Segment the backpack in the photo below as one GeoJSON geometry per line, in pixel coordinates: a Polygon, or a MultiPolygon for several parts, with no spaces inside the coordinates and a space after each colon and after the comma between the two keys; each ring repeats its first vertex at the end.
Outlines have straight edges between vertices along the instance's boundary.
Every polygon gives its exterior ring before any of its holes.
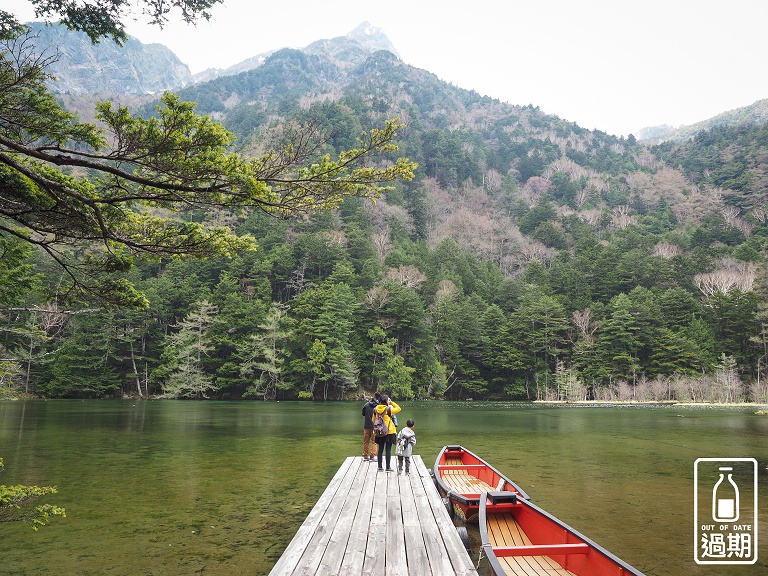
{"type": "MultiPolygon", "coordinates": [[[[383,418],[383,414],[377,414],[374,419],[374,428],[373,426],[375,437],[379,438],[387,436],[389,432],[389,428],[383,418]]],[[[388,414],[390,410],[388,406],[387,410],[388,414]]]]}

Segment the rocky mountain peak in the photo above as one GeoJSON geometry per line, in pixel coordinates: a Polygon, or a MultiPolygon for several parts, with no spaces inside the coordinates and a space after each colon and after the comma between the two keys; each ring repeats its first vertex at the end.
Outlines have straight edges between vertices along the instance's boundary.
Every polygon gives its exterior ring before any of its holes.
{"type": "Polygon", "coordinates": [[[380,50],[386,50],[400,57],[394,46],[386,35],[382,28],[376,27],[365,21],[345,36],[348,39],[354,41],[366,48],[370,52],[374,52],[380,50]]]}
{"type": "MultiPolygon", "coordinates": [[[[342,69],[356,66],[363,62],[370,54],[382,50],[390,51],[399,58],[400,56],[383,30],[366,21],[344,36],[316,41],[305,47],[301,51],[307,54],[327,57],[335,62],[342,69]]],[[[230,67],[223,69],[209,69],[194,75],[195,82],[207,81],[218,77],[234,75],[257,68],[263,64],[277,50],[271,50],[248,58],[230,67]]]]}
{"type": "MultiPolygon", "coordinates": [[[[145,44],[130,36],[122,48],[108,38],[94,45],[84,33],[67,30],[65,26],[29,23],[35,36],[35,46],[38,51],[58,54],[58,60],[48,69],[57,79],[50,87],[54,93],[75,95],[100,94],[153,95],[169,90],[176,91],[193,84],[224,76],[231,76],[261,67],[276,50],[255,55],[225,69],[210,69],[193,76],[188,67],[166,46],[159,44],[145,44]]],[[[364,22],[344,36],[314,42],[300,51],[306,54],[330,59],[342,72],[358,65],[374,52],[385,50],[399,57],[393,45],[382,29],[364,22]]]]}
{"type": "Polygon", "coordinates": [[[79,95],[86,94],[159,94],[167,90],[176,90],[192,84],[192,76],[188,67],[168,48],[159,44],[144,44],[130,35],[122,48],[108,38],[97,44],[93,44],[85,33],[67,30],[64,26],[36,22],[28,25],[33,29],[35,49],[40,53],[57,54],[58,58],[51,65],[49,70],[57,80],[49,86],[54,93],[79,95]]]}

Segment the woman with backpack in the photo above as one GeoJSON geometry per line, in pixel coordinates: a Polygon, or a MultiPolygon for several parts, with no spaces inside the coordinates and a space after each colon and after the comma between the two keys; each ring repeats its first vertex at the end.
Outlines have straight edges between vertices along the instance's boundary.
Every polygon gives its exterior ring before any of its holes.
{"type": "Polygon", "coordinates": [[[363,405],[361,412],[364,419],[363,454],[363,461],[373,461],[377,451],[377,446],[375,442],[375,438],[373,420],[374,411],[379,403],[381,392],[376,391],[373,397],[363,405]]]}
{"type": "Polygon", "coordinates": [[[385,430],[386,434],[376,434],[376,442],[378,446],[377,456],[378,462],[378,471],[382,471],[383,455],[386,450],[386,472],[392,472],[391,463],[391,459],[392,445],[396,443],[397,439],[397,430],[392,417],[402,409],[385,394],[382,394],[379,401],[379,405],[375,409],[372,418],[375,425],[377,417],[381,417],[386,428],[385,430]]]}

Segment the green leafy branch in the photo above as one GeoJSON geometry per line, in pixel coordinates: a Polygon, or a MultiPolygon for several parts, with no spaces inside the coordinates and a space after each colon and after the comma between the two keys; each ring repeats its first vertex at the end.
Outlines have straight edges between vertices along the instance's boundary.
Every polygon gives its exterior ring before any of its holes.
{"type": "MultiPolygon", "coordinates": [[[[57,493],[57,488],[49,486],[30,486],[20,485],[10,486],[0,485],[0,522],[22,521],[31,523],[33,530],[37,531],[42,526],[48,525],[53,516],[66,517],[65,509],[51,504],[44,504],[33,507],[27,506],[32,500],[44,496],[57,493]]],[[[0,471],[3,467],[3,461],[0,457],[0,471]]]]}
{"type": "Polygon", "coordinates": [[[412,179],[416,165],[403,157],[389,163],[385,157],[397,150],[394,140],[401,125],[395,119],[361,136],[355,149],[341,152],[336,160],[318,154],[325,137],[314,125],[290,127],[288,140],[257,158],[246,158],[232,151],[234,136],[209,117],[195,114],[195,103],[183,102],[175,94],[165,94],[156,108],[156,117],[145,118],[131,114],[128,108],[106,102],[98,103],[96,119],[101,126],[81,122],[63,109],[47,89],[45,67],[53,60],[36,55],[26,36],[0,42],[0,236],[14,237],[44,250],[62,270],[69,292],[97,294],[136,306],[144,302],[126,281],[113,277],[129,270],[135,257],[176,257],[224,255],[257,248],[254,238],[237,236],[229,230],[173,217],[174,213],[195,210],[225,210],[243,213],[257,208],[281,218],[336,207],[349,195],[376,198],[397,179],[412,179]]]}

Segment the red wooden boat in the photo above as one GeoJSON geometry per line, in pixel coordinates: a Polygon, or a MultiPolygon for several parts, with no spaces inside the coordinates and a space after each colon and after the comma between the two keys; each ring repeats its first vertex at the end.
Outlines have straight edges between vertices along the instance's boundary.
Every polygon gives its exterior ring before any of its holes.
{"type": "Polygon", "coordinates": [[[644,576],[641,572],[621,560],[542,509],[510,492],[490,492],[481,500],[479,525],[483,550],[489,562],[493,576],[527,576],[536,575],[559,576],[644,576]]]}
{"type": "Polygon", "coordinates": [[[529,499],[528,495],[515,483],[472,452],[458,445],[449,445],[443,447],[436,460],[434,468],[435,481],[441,494],[449,499],[455,516],[463,522],[474,523],[478,521],[481,497],[487,492],[507,491],[518,495],[523,499],[529,499]]]}

